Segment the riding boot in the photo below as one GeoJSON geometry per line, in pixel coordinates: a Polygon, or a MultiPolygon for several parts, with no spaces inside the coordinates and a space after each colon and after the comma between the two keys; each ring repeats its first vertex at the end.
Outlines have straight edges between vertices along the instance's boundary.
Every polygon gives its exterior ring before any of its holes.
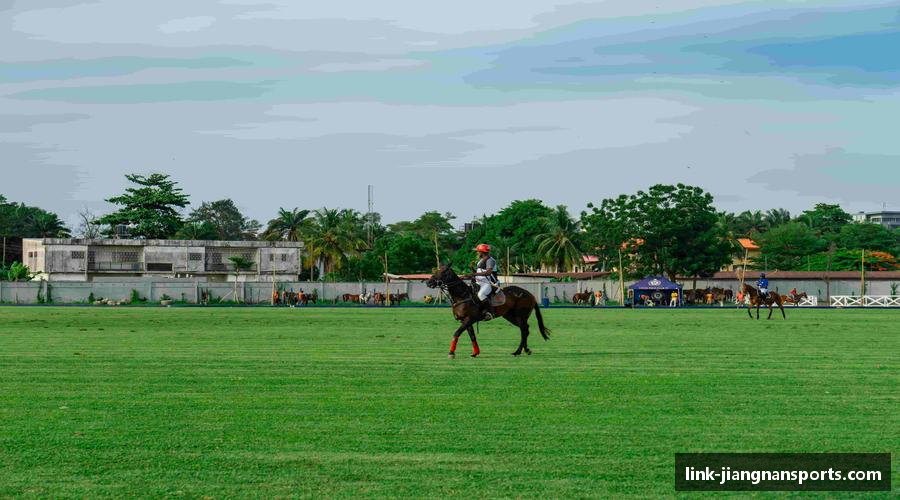
{"type": "Polygon", "coordinates": [[[481,302],[480,307],[480,311],[482,315],[482,319],[485,321],[491,321],[494,317],[494,310],[491,297],[488,297],[481,302]]]}

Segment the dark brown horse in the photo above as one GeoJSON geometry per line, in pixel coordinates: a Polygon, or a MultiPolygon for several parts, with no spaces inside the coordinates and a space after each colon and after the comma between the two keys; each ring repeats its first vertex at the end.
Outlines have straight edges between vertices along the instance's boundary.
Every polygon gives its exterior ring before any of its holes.
{"type": "Polygon", "coordinates": [[[772,319],[773,308],[773,304],[778,306],[785,320],[786,318],[782,297],[777,293],[773,291],[769,291],[767,297],[761,297],[756,288],[746,283],[743,288],[746,297],[749,297],[748,314],[752,320],[751,308],[756,305],[756,319],[759,319],[759,310],[761,305],[767,306],[769,311],[768,320],[772,319]]]}
{"type": "MultiPolygon", "coordinates": [[[[472,358],[480,354],[474,327],[477,322],[482,321],[481,310],[476,293],[471,286],[453,271],[450,267],[445,265],[440,267],[426,283],[427,287],[447,290],[452,300],[452,312],[461,325],[454,333],[451,342],[449,357],[454,359],[458,340],[463,331],[467,331],[472,342],[473,348],[472,358]]],[[[529,333],[528,320],[533,310],[537,321],[540,333],[545,340],[549,340],[550,330],[544,325],[540,309],[534,296],[528,291],[516,286],[509,286],[502,289],[506,301],[494,307],[493,315],[497,317],[501,316],[514,325],[520,328],[520,343],[512,355],[519,356],[524,351],[528,356],[532,353],[527,344],[529,333]]]]}

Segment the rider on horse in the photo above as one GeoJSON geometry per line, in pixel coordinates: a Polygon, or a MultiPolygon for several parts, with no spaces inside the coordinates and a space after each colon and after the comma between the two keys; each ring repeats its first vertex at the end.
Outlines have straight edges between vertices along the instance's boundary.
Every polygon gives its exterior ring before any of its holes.
{"type": "Polygon", "coordinates": [[[769,296],[768,287],[769,289],[769,281],[766,277],[766,273],[761,273],[759,278],[757,282],[757,286],[761,300],[767,300],[769,296]]]}
{"type": "Polygon", "coordinates": [[[490,254],[490,246],[483,243],[476,246],[475,250],[478,254],[478,262],[476,266],[476,272],[472,275],[478,288],[477,296],[480,303],[481,311],[485,320],[489,320],[493,319],[494,311],[491,301],[494,286],[498,283],[497,272],[497,264],[494,258],[490,254]]]}

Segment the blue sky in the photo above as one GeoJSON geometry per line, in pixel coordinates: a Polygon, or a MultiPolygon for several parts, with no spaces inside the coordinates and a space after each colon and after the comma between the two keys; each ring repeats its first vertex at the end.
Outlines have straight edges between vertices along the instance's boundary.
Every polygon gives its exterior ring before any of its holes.
{"type": "Polygon", "coordinates": [[[898,207],[900,146],[894,131],[900,105],[900,1],[635,0],[454,2],[443,5],[415,1],[302,3],[289,0],[229,0],[225,1],[29,0],[0,3],[0,147],[7,197],[54,209],[70,220],[81,206],[106,211],[104,199],[122,190],[125,173],[160,171],[171,174],[198,203],[230,196],[250,215],[265,221],[280,207],[338,206],[365,209],[366,184],[376,185],[376,207],[388,222],[413,217],[425,210],[453,211],[462,220],[497,210],[515,198],[537,198],[580,211],[586,203],[665,181],[698,184],[715,194],[721,209],[785,207],[796,212],[820,201],[841,203],[850,211],[898,207]]]}

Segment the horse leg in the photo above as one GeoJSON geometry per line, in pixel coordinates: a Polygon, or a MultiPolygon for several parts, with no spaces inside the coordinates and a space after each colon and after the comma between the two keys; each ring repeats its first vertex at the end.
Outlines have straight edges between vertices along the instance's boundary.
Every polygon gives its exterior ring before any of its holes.
{"type": "Polygon", "coordinates": [[[521,322],[520,328],[521,336],[521,340],[524,350],[527,355],[531,355],[532,351],[529,349],[527,341],[530,332],[528,323],[526,319],[521,322]]]}
{"type": "Polygon", "coordinates": [[[455,358],[455,351],[457,346],[458,340],[464,330],[470,329],[474,321],[468,318],[454,333],[452,338],[449,352],[448,357],[452,359],[455,358]]]}
{"type": "Polygon", "coordinates": [[[746,306],[748,314],[748,316],[751,320],[753,318],[752,313],[752,305],[753,307],[752,300],[748,302],[747,301],[746,306]]]}
{"type": "Polygon", "coordinates": [[[476,358],[480,353],[480,349],[478,345],[474,327],[469,326],[467,330],[472,344],[473,351],[471,357],[476,358]]]}
{"type": "Polygon", "coordinates": [[[786,316],[784,308],[782,303],[779,303],[779,309],[780,309],[784,319],[786,320],[786,316]]]}
{"type": "Polygon", "coordinates": [[[772,303],[768,303],[767,306],[769,311],[767,319],[770,320],[772,319],[773,309],[773,305],[772,303]]]}
{"type": "Polygon", "coordinates": [[[759,316],[760,306],[762,301],[761,299],[757,301],[756,306],[756,319],[759,320],[759,316]]]}

